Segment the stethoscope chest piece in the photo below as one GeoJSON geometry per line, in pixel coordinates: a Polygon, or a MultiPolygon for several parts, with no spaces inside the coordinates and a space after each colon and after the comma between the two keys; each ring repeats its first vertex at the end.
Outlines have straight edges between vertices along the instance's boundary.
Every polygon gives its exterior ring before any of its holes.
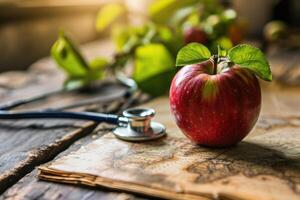
{"type": "Polygon", "coordinates": [[[127,141],[133,141],[133,142],[154,140],[162,137],[166,135],[165,128],[162,124],[155,122],[151,122],[151,118],[155,116],[155,111],[152,109],[136,108],[132,108],[134,109],[128,109],[123,112],[123,116],[119,118],[120,123],[118,127],[113,130],[114,135],[118,138],[127,141]]]}

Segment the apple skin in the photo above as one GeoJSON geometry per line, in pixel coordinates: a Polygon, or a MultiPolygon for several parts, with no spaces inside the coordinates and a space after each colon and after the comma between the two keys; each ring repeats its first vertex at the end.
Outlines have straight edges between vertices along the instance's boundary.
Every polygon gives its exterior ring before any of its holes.
{"type": "Polygon", "coordinates": [[[182,68],[175,76],[172,81],[170,91],[170,107],[173,115],[178,126],[187,137],[195,143],[200,145],[212,147],[225,147],[233,145],[240,141],[251,131],[257,120],[260,112],[261,104],[261,91],[259,83],[255,75],[245,69],[234,66],[225,71],[218,74],[212,75],[213,71],[213,60],[208,60],[199,64],[189,65],[182,68]]]}
{"type": "Polygon", "coordinates": [[[191,27],[184,30],[184,40],[185,44],[191,43],[192,42],[196,42],[204,44],[208,42],[208,38],[206,34],[203,30],[200,29],[195,27],[191,27]]]}

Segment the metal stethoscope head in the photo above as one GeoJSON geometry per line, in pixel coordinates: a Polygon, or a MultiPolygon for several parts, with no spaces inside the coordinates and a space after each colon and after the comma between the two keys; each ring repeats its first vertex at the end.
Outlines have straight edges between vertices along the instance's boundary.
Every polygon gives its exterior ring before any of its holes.
{"type": "Polygon", "coordinates": [[[155,110],[153,109],[139,108],[131,108],[133,109],[128,109],[123,111],[123,115],[119,118],[120,123],[118,127],[113,130],[114,135],[118,138],[123,140],[130,141],[145,141],[157,139],[162,137],[166,134],[165,129],[165,127],[161,124],[156,122],[152,122],[151,120],[155,115],[155,110]]]}
{"type": "Polygon", "coordinates": [[[145,141],[157,139],[165,135],[166,135],[165,128],[162,124],[155,122],[151,122],[151,119],[155,116],[155,112],[153,109],[135,108],[123,110],[123,115],[117,115],[101,113],[91,112],[79,112],[57,111],[36,111],[14,112],[0,110],[0,119],[30,119],[53,118],[58,118],[88,120],[99,122],[104,122],[112,124],[116,124],[118,126],[112,131],[117,138],[128,141],[145,141]]]}

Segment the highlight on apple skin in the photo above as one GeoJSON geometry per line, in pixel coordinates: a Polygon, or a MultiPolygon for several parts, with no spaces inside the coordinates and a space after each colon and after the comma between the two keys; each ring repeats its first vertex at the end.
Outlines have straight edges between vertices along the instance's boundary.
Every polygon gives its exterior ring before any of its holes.
{"type": "Polygon", "coordinates": [[[247,69],[239,67],[235,65],[223,71],[215,73],[214,68],[214,60],[209,59],[200,63],[184,66],[175,76],[171,84],[170,93],[170,105],[172,113],[178,126],[186,136],[196,144],[212,147],[224,147],[234,145],[243,139],[251,130],[254,126],[259,116],[261,105],[261,90],[258,80],[254,74],[247,69]]]}

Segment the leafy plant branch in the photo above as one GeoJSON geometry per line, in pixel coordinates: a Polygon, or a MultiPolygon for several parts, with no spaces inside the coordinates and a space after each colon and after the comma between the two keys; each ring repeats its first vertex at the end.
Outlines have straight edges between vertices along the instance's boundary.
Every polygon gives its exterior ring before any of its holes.
{"type": "Polygon", "coordinates": [[[110,76],[114,76],[121,71],[128,63],[132,63],[133,71],[131,76],[137,83],[139,88],[143,91],[155,96],[166,94],[175,71],[175,62],[177,53],[186,43],[195,42],[204,43],[215,54],[218,45],[223,49],[230,49],[236,38],[231,38],[230,33],[230,29],[235,23],[235,12],[230,9],[226,9],[219,4],[216,0],[188,0],[184,1],[168,0],[155,0],[150,6],[148,15],[142,15],[145,22],[141,25],[136,26],[129,23],[129,19],[132,14],[124,4],[116,3],[111,3],[104,6],[99,12],[96,21],[96,29],[100,32],[109,31],[115,44],[117,51],[111,60],[101,57],[95,59],[90,62],[85,60],[73,41],[64,34],[60,34],[59,38],[53,46],[51,51],[51,55],[60,67],[66,72],[68,77],[65,83],[65,88],[69,89],[81,87],[87,87],[95,81],[110,76]]]}

